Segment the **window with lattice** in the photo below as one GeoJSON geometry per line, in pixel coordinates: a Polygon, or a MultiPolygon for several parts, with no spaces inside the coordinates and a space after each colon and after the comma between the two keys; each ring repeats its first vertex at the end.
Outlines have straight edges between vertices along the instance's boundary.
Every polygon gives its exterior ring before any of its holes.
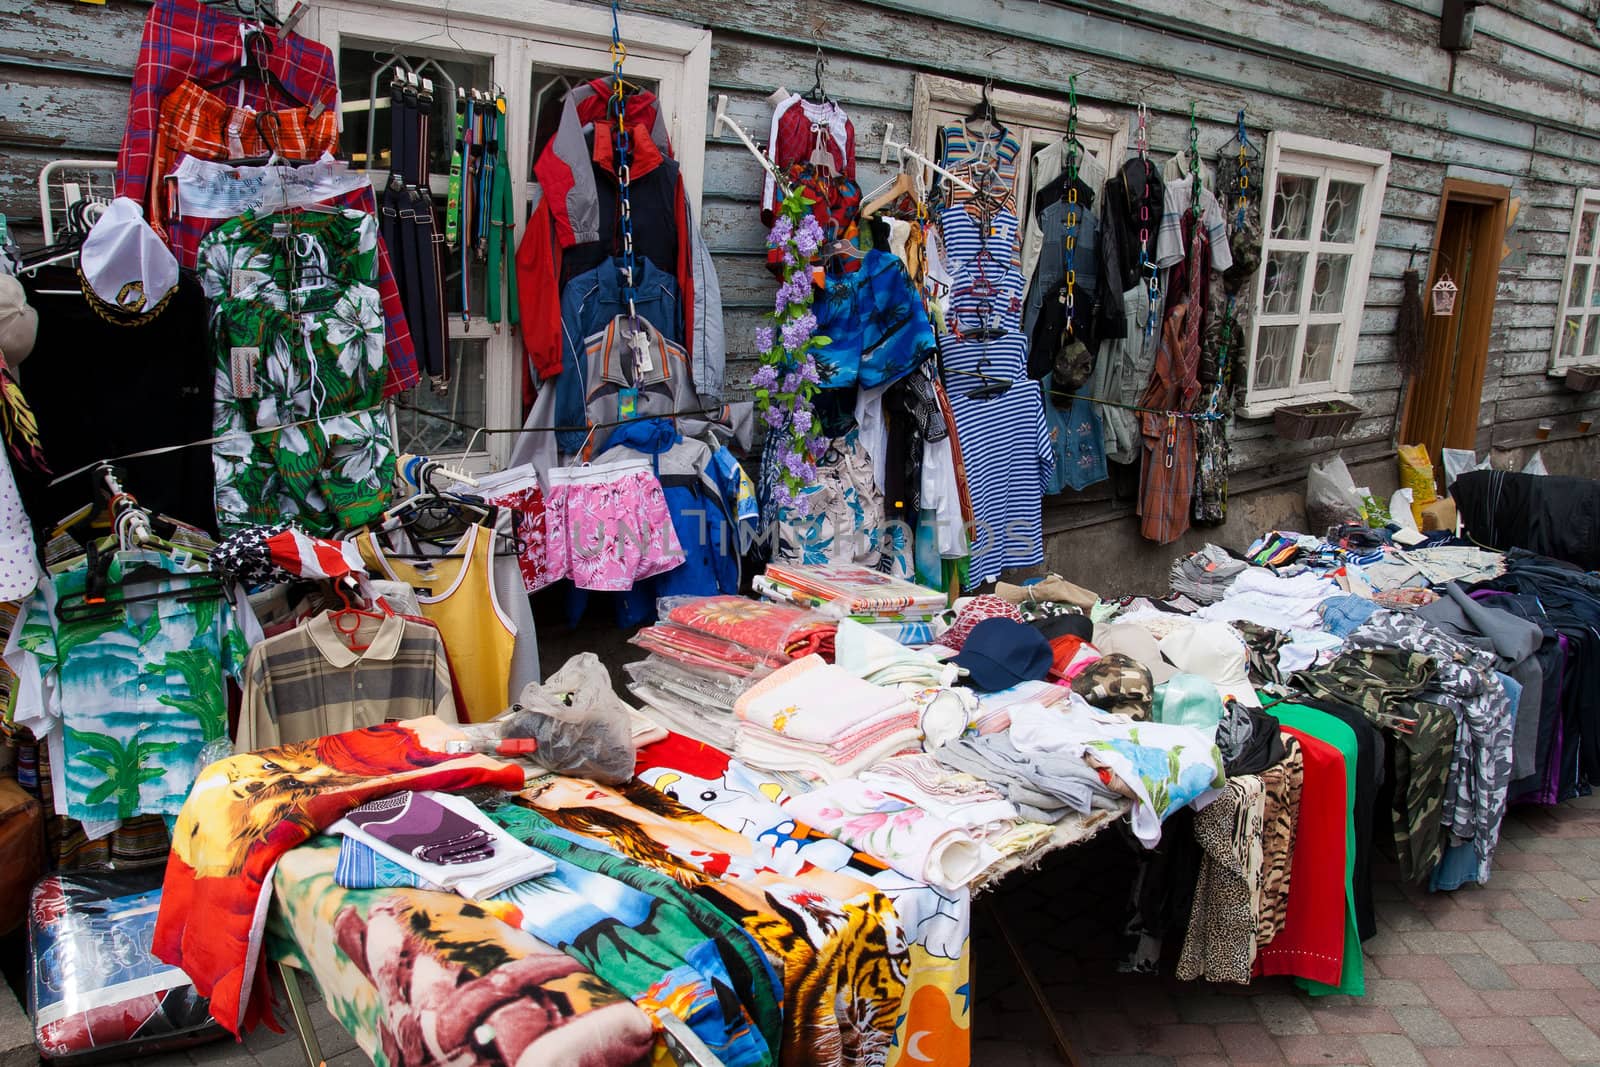
{"type": "Polygon", "coordinates": [[[1281,404],[1348,397],[1361,320],[1389,166],[1389,152],[1285,133],[1272,133],[1268,139],[1265,166],[1266,187],[1271,193],[1264,222],[1264,249],[1255,284],[1255,315],[1251,330],[1245,408],[1248,415],[1264,415],[1281,404]]]}

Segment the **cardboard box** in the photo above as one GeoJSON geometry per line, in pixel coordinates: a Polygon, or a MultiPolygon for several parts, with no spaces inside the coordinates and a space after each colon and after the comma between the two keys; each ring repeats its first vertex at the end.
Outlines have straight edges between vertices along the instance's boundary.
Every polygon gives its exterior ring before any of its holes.
{"type": "Polygon", "coordinates": [[[1451,497],[1444,497],[1421,506],[1418,510],[1419,524],[1421,530],[1426,531],[1444,530],[1452,532],[1456,529],[1458,518],[1456,505],[1451,497]]]}

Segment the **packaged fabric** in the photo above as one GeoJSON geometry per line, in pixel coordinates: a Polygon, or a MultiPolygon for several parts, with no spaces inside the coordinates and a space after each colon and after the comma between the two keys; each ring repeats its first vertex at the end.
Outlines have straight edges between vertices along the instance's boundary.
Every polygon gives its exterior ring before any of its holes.
{"type": "Polygon", "coordinates": [[[942,610],[947,602],[944,593],[887,575],[860,564],[839,563],[802,565],[774,562],[767,567],[766,575],[768,579],[815,598],[817,610],[835,618],[875,616],[898,619],[926,618],[942,610]]]}
{"type": "Polygon", "coordinates": [[[1397,453],[1401,486],[1412,490],[1412,506],[1414,510],[1438,498],[1435,471],[1425,444],[1401,445],[1397,453]]]}
{"type": "Polygon", "coordinates": [[[949,890],[961,888],[998,856],[985,850],[964,830],[943,821],[907,800],[890,795],[854,779],[845,779],[791,799],[784,807],[797,819],[877,859],[906,876],[949,890]]]}
{"type": "Polygon", "coordinates": [[[28,1008],[40,1057],[55,1063],[129,1061],[143,1055],[218,1039],[223,1031],[211,1020],[208,1004],[181,969],[163,963],[152,954],[152,934],[162,894],[157,870],[48,875],[34,887],[28,914],[29,969],[28,1008]]]}
{"type": "Polygon", "coordinates": [[[657,604],[658,614],[663,620],[701,633],[735,642],[754,652],[780,655],[787,659],[796,659],[814,652],[832,659],[837,621],[817,613],[799,608],[730,595],[704,597],[662,597],[657,604]]]}
{"type": "Polygon", "coordinates": [[[484,900],[522,881],[535,878],[554,870],[553,861],[510,836],[467,799],[443,793],[406,790],[362,804],[330,827],[329,832],[350,837],[370,847],[374,852],[436,886],[475,900],[484,900]]]}
{"type": "Polygon", "coordinates": [[[722,671],[738,677],[761,677],[792,661],[784,653],[755,651],[736,641],[714,636],[689,627],[663,622],[641,630],[629,639],[630,643],[683,666],[710,671],[722,671]]]}

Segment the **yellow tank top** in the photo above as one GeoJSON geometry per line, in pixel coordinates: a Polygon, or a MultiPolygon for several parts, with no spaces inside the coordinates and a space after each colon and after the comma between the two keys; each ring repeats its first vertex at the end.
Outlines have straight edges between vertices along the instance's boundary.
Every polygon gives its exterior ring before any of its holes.
{"type": "Polygon", "coordinates": [[[364,562],[377,573],[413,587],[424,615],[436,624],[442,637],[466,707],[462,711],[463,720],[484,723],[509,707],[508,688],[516,630],[499,606],[494,590],[492,566],[493,533],[474,524],[449,551],[450,558],[440,558],[437,563],[404,561],[387,557],[369,532],[361,533],[356,541],[364,562]]]}

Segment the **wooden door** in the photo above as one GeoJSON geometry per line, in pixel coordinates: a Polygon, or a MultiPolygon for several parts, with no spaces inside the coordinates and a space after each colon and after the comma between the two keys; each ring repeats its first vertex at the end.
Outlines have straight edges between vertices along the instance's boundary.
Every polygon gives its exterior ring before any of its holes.
{"type": "Polygon", "coordinates": [[[1448,179],[1443,190],[1429,272],[1423,284],[1424,325],[1424,357],[1421,372],[1409,386],[1400,443],[1426,445],[1437,469],[1443,470],[1437,459],[1442,447],[1474,449],[1505,228],[1509,190],[1504,187],[1448,179]],[[1432,286],[1447,272],[1458,287],[1454,314],[1432,315],[1432,286]]]}

